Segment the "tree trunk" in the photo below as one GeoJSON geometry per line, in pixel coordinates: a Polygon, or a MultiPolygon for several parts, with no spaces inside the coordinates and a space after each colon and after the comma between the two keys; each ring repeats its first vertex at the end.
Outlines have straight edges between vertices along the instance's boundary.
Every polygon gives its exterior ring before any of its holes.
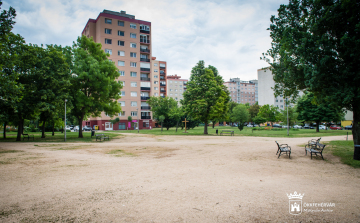
{"type": "Polygon", "coordinates": [[[41,138],[45,138],[45,127],[46,121],[43,121],[42,130],[42,134],[41,138]]]}
{"type": "Polygon", "coordinates": [[[354,145],[360,145],[360,108],[357,104],[356,108],[354,105],[353,108],[353,123],[352,130],[354,145]]]}
{"type": "Polygon", "coordinates": [[[316,121],[316,132],[319,132],[319,129],[320,121],[316,121]]]}
{"type": "Polygon", "coordinates": [[[16,141],[21,141],[21,137],[23,126],[23,120],[24,119],[20,118],[18,124],[18,131],[16,141]]]}
{"type": "Polygon", "coordinates": [[[6,139],[6,130],[7,122],[4,122],[4,129],[3,134],[3,138],[6,139]]]}
{"type": "Polygon", "coordinates": [[[163,122],[161,122],[161,133],[163,130],[163,122]]]}
{"type": "Polygon", "coordinates": [[[82,129],[82,122],[84,117],[83,113],[79,118],[78,116],[79,126],[79,137],[77,138],[83,138],[82,129]]]}
{"type": "Polygon", "coordinates": [[[208,134],[208,127],[207,129],[208,125],[208,120],[205,120],[204,130],[204,134],[208,134]]]}
{"type": "Polygon", "coordinates": [[[214,130],[215,123],[215,119],[212,123],[212,127],[214,130]]]}
{"type": "Polygon", "coordinates": [[[52,136],[54,136],[54,131],[55,121],[52,126],[52,136]]]}
{"type": "Polygon", "coordinates": [[[178,126],[179,121],[177,120],[176,128],[176,132],[177,132],[178,126]]]}

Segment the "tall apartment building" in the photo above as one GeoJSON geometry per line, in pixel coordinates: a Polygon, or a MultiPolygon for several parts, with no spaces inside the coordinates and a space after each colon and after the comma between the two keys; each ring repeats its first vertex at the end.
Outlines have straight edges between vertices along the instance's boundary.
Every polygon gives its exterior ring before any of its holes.
{"type": "Polygon", "coordinates": [[[123,88],[121,92],[121,98],[119,100],[122,110],[118,115],[120,122],[113,126],[110,121],[111,118],[104,113],[99,117],[91,117],[90,120],[84,121],[83,125],[93,126],[98,125],[100,130],[123,130],[131,128],[131,124],[128,120],[128,116],[132,116],[133,122],[139,122],[139,129],[148,128],[153,125],[148,104],[146,102],[152,94],[156,80],[152,75],[152,71],[156,63],[152,59],[151,36],[151,22],[139,20],[135,19],[135,15],[128,15],[125,11],[117,12],[105,10],[98,15],[97,19],[89,19],[82,33],[88,37],[93,37],[94,41],[102,44],[102,49],[110,55],[109,59],[113,61],[119,70],[120,76],[117,80],[123,82],[123,88]]]}
{"type": "Polygon", "coordinates": [[[173,98],[179,103],[180,103],[180,100],[183,99],[183,92],[187,91],[186,90],[186,86],[188,81],[187,79],[181,79],[181,76],[179,76],[175,74],[176,75],[171,75],[167,76],[167,96],[173,98]]]}
{"type": "Polygon", "coordinates": [[[257,80],[245,81],[241,81],[240,78],[231,78],[229,82],[224,82],[224,84],[228,89],[230,93],[231,100],[235,102],[240,104],[244,104],[248,103],[251,105],[255,104],[257,101],[257,93],[258,95],[257,88],[257,80]]]}

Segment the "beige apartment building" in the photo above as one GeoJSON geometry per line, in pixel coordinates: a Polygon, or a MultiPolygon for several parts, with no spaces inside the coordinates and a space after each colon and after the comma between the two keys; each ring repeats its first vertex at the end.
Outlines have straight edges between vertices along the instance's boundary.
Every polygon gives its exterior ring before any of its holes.
{"type": "Polygon", "coordinates": [[[241,81],[240,78],[231,78],[229,82],[224,82],[224,84],[228,89],[230,93],[231,100],[235,102],[240,104],[244,104],[248,103],[251,105],[255,104],[257,101],[257,91],[258,89],[257,84],[258,84],[257,80],[245,81],[241,81]]]}
{"type": "Polygon", "coordinates": [[[183,99],[183,92],[186,91],[186,87],[188,80],[186,79],[181,79],[181,76],[179,76],[175,74],[176,75],[168,75],[167,78],[167,96],[173,98],[180,104],[180,100],[183,99]]]}
{"type": "Polygon", "coordinates": [[[114,62],[119,70],[120,77],[117,80],[123,83],[123,88],[121,92],[121,98],[117,101],[120,103],[122,110],[118,115],[120,122],[112,125],[110,121],[111,118],[104,113],[99,117],[92,117],[88,120],[84,121],[83,125],[91,126],[98,125],[100,130],[126,130],[138,125],[140,129],[147,128],[154,125],[150,108],[147,102],[150,96],[160,93],[155,90],[159,88],[159,76],[155,70],[160,71],[161,69],[166,71],[166,62],[153,60],[152,53],[151,22],[135,19],[135,15],[130,15],[123,11],[117,12],[106,10],[100,13],[96,19],[89,19],[82,33],[88,37],[93,37],[94,41],[101,44],[104,51],[110,54],[109,59],[114,62]],[[128,116],[131,116],[133,120],[133,125],[128,120],[128,116]]]}

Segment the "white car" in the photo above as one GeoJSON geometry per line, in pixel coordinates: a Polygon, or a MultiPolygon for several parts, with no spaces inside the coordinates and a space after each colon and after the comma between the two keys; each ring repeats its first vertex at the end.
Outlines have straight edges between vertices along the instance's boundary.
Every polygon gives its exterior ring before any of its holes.
{"type": "Polygon", "coordinates": [[[296,129],[302,129],[302,126],[298,125],[294,125],[293,128],[296,129]]]}
{"type": "Polygon", "coordinates": [[[324,125],[319,125],[319,129],[326,130],[328,128],[324,125]]]}
{"type": "Polygon", "coordinates": [[[253,125],[249,124],[248,123],[247,127],[255,127],[253,125]]]}
{"type": "Polygon", "coordinates": [[[71,127],[70,126],[66,126],[66,130],[71,130],[71,127]]]}

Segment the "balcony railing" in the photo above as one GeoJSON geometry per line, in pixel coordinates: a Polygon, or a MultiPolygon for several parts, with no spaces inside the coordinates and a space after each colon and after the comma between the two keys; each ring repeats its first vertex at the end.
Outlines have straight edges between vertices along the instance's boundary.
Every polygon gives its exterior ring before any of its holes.
{"type": "Polygon", "coordinates": [[[149,34],[151,32],[149,31],[140,29],[140,33],[144,33],[149,34]]]}
{"type": "Polygon", "coordinates": [[[140,61],[145,62],[150,62],[150,59],[144,58],[140,58],[140,61]]]}
{"type": "Polygon", "coordinates": [[[160,86],[166,86],[166,84],[160,83],[160,86]]]}
{"type": "Polygon", "coordinates": [[[150,98],[151,97],[145,96],[141,96],[141,100],[149,100],[150,98]]]}
{"type": "Polygon", "coordinates": [[[150,78],[146,77],[140,77],[140,80],[143,81],[150,81],[150,78]]]}
{"type": "Polygon", "coordinates": [[[160,75],[165,75],[165,72],[161,71],[160,70],[160,75]]]}
{"type": "Polygon", "coordinates": [[[149,106],[141,106],[141,110],[150,110],[152,108],[149,106]]]}
{"type": "Polygon", "coordinates": [[[160,92],[166,92],[166,90],[160,90],[160,92]]]}
{"type": "Polygon", "coordinates": [[[150,87],[141,87],[140,90],[150,91],[150,87]]]}
{"type": "Polygon", "coordinates": [[[150,53],[150,50],[148,49],[141,49],[140,47],[140,52],[145,53],[150,53]]]}
{"type": "Polygon", "coordinates": [[[140,68],[141,71],[146,71],[150,72],[150,68],[140,68]]]}
{"type": "Polygon", "coordinates": [[[141,119],[151,119],[151,116],[141,116],[141,119]]]}
{"type": "Polygon", "coordinates": [[[160,65],[160,69],[166,69],[166,67],[161,67],[160,65]]]}
{"type": "Polygon", "coordinates": [[[143,43],[150,44],[150,40],[144,39],[140,39],[140,43],[143,43]]]}

